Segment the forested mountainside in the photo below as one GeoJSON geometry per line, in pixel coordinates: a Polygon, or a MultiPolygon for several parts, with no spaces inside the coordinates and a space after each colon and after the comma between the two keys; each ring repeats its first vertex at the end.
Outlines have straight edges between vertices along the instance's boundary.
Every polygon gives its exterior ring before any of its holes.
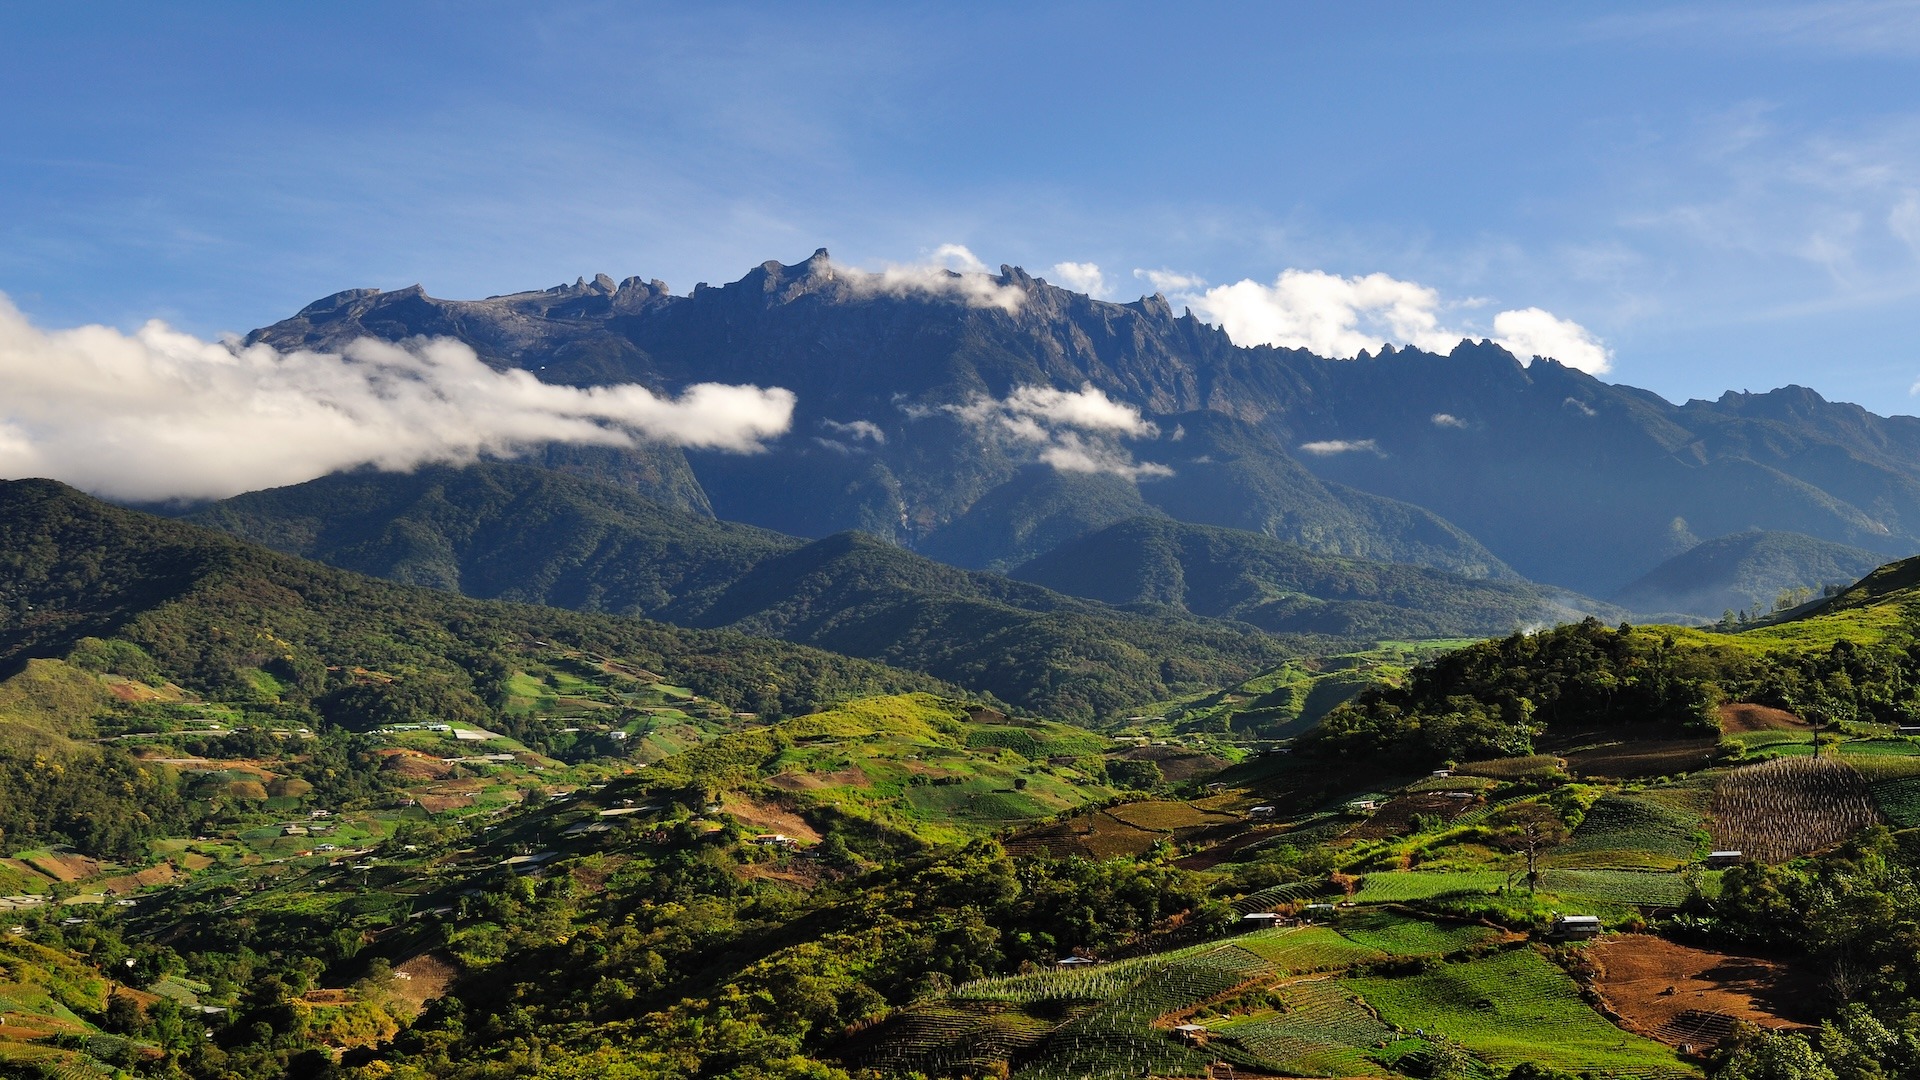
{"type": "Polygon", "coordinates": [[[409,709],[467,715],[504,691],[486,680],[500,677],[489,652],[552,639],[674,672],[705,694],[754,713],[792,714],[853,694],[954,689],[929,677],[794,644],[730,632],[681,629],[647,621],[480,600],[378,580],[277,553],[207,529],[112,506],[51,481],[0,481],[0,675],[11,675],[36,658],[64,658],[85,640],[106,641],[109,654],[128,656],[125,678],[162,678],[194,691],[310,701],[322,696],[358,667],[400,666],[413,675],[367,692],[423,697],[409,709]]]}
{"type": "Polygon", "coordinates": [[[1163,569],[1123,543],[1070,556],[1080,577],[1015,581],[997,574],[960,570],[861,534],[842,534],[811,542],[693,515],[602,484],[521,465],[496,463],[402,474],[356,473],[229,499],[191,515],[191,519],[288,552],[366,573],[489,597],[651,617],[689,626],[730,628],[781,637],[930,673],[1056,715],[1088,719],[1207,686],[1232,685],[1309,642],[1276,643],[1255,632],[1353,639],[1478,635],[1593,613],[1616,619],[1620,609],[1541,587],[1326,556],[1250,533],[1214,528],[1188,571],[1197,591],[1186,601],[1153,595],[1149,581],[1163,569]],[[1148,603],[1133,610],[1119,610],[1066,595],[1119,604],[1148,603]],[[1118,591],[1101,583],[1125,580],[1146,592],[1118,591]]]}
{"type": "Polygon", "coordinates": [[[1618,620],[1627,611],[1561,590],[1520,582],[1474,580],[1422,567],[1388,564],[1322,554],[1257,533],[1183,523],[1166,518],[1144,517],[1121,522],[1068,543],[1015,569],[1012,576],[1063,592],[1120,605],[1171,607],[1206,616],[1234,619],[1275,631],[1311,632],[1351,639],[1420,638],[1482,636],[1494,625],[1516,628],[1596,617],[1618,620]]]}
{"type": "Polygon", "coordinates": [[[691,474],[718,516],[812,538],[856,527],[968,566],[1012,566],[1078,535],[1151,509],[1188,522],[1251,529],[1322,551],[1494,576],[1508,572],[1593,594],[1610,594],[1702,541],[1758,527],[1904,556],[1920,544],[1920,419],[1876,416],[1798,387],[1677,404],[1546,361],[1525,365],[1495,345],[1464,343],[1446,356],[1401,349],[1343,362],[1292,350],[1236,347],[1222,332],[1151,297],[1126,305],[1089,299],[1009,267],[974,291],[871,287],[874,278],[840,271],[823,251],[797,265],[764,264],[733,284],[675,296],[660,282],[605,279],[476,301],[435,300],[421,289],[344,291],[250,337],[283,348],[338,347],[360,336],[447,335],[470,343],[486,360],[573,385],[635,380],[665,391],[708,380],[787,386],[800,397],[794,432],[764,456],[685,455],[691,474]],[[1139,424],[1076,429],[1031,388],[1078,393],[1084,386],[1141,411],[1139,424]],[[1006,437],[1008,408],[1038,425],[1042,442],[1006,437]],[[1044,447],[1078,451],[1040,462],[1044,447]]]}
{"type": "Polygon", "coordinates": [[[1752,530],[1704,542],[1669,560],[1615,594],[1615,601],[1635,611],[1682,613],[1716,619],[1728,612],[1757,618],[1777,608],[1796,606],[1833,588],[1848,586],[1886,561],[1881,555],[1859,548],[1818,540],[1799,534],[1752,530]]]}

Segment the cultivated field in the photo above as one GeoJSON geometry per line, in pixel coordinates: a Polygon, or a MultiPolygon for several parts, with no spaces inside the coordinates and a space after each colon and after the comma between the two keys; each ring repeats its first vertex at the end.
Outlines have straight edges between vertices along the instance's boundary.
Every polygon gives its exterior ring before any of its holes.
{"type": "Polygon", "coordinates": [[[1591,1070],[1612,1077],[1657,1077],[1692,1075],[1666,1046],[1620,1030],[1595,1013],[1581,998],[1580,989],[1568,975],[1532,949],[1517,948],[1480,960],[1442,965],[1425,973],[1401,978],[1349,978],[1341,981],[1374,1008],[1381,1020],[1404,1031],[1440,1031],[1483,1060],[1505,1068],[1530,1060],[1572,1072],[1591,1070]]]}
{"type": "Polygon", "coordinates": [[[1854,767],[1831,758],[1789,757],[1737,769],[1721,777],[1714,788],[1712,829],[1715,848],[1741,850],[1748,856],[1773,863],[1829,848],[1878,820],[1865,778],[1854,767]]]}
{"type": "Polygon", "coordinates": [[[1688,947],[1648,935],[1617,935],[1597,943],[1588,950],[1596,969],[1595,986],[1608,1006],[1632,1028],[1675,1047],[1686,1043],[1700,1049],[1721,1040],[1737,1020],[1772,1028],[1798,1027],[1802,1007],[1818,997],[1807,981],[1777,962],[1688,947]]]}

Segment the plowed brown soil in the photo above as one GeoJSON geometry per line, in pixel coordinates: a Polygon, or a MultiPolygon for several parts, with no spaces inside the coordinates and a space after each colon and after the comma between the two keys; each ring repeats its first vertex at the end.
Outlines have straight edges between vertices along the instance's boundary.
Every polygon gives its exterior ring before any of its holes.
{"type": "Polygon", "coordinates": [[[1736,1020],[1776,1029],[1801,1029],[1809,1026],[1800,1008],[1817,997],[1808,977],[1770,960],[1688,947],[1649,935],[1616,935],[1593,945],[1588,952],[1596,967],[1595,989],[1626,1026],[1674,1046],[1688,1043],[1702,1048],[1723,1038],[1736,1020]]]}
{"type": "Polygon", "coordinates": [[[1784,710],[1751,703],[1727,703],[1718,709],[1722,732],[1733,733],[1774,730],[1806,730],[1810,726],[1793,714],[1784,710]]]}

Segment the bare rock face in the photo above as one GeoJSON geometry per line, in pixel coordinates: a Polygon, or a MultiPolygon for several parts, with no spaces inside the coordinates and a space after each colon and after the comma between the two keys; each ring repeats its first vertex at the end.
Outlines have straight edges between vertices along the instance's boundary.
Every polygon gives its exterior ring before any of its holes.
{"type": "Polygon", "coordinates": [[[1145,510],[1192,522],[1250,529],[1326,552],[1408,562],[1494,577],[1518,574],[1587,592],[1608,594],[1700,540],[1757,528],[1788,531],[1894,556],[1920,549],[1920,419],[1878,417],[1799,387],[1679,405],[1545,360],[1525,365],[1495,344],[1463,342],[1447,355],[1391,348],[1347,362],[1271,347],[1245,348],[1156,295],[1125,304],[1094,300],[1007,266],[997,274],[867,274],[837,265],[823,249],[797,264],[764,263],[733,283],[676,295],[661,281],[599,276],[548,289],[460,302],[433,298],[421,290],[344,290],[248,337],[284,348],[337,348],[358,337],[450,336],[469,343],[486,362],[573,386],[636,382],[666,393],[703,380],[788,387],[800,398],[794,430],[767,454],[744,457],[656,448],[602,457],[562,454],[555,462],[726,517],[812,537],[854,527],[973,566],[1008,566],[1036,554],[1036,543],[1078,536],[1145,510]],[[1019,439],[990,406],[1031,386],[1098,393],[1139,410],[1144,423],[1125,435],[1053,421],[1019,439]]]}

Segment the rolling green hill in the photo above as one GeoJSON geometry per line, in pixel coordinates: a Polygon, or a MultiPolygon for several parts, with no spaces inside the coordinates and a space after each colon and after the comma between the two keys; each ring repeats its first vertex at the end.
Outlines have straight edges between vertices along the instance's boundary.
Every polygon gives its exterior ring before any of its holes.
{"type": "Polygon", "coordinates": [[[1184,692],[1240,681],[1300,650],[1243,624],[1211,622],[1174,612],[1128,613],[994,574],[956,569],[855,532],[808,542],[667,509],[612,488],[524,466],[495,464],[406,474],[354,474],[238,497],[197,513],[193,519],[278,548],[349,568],[487,597],[652,617],[683,625],[774,636],[925,673],[1045,714],[1085,721],[1184,692]]]}
{"type": "Polygon", "coordinates": [[[1706,541],[1665,562],[1614,595],[1613,600],[1636,611],[1682,613],[1715,619],[1727,611],[1746,611],[1759,615],[1772,609],[1778,597],[1803,588],[1818,594],[1825,586],[1850,584],[1885,561],[1885,556],[1859,548],[1793,533],[1752,530],[1706,541]]]}
{"type": "Polygon", "coordinates": [[[1436,570],[1321,554],[1258,533],[1141,516],[1120,522],[1051,551],[1013,570],[1013,576],[1060,591],[1117,605],[1169,607],[1205,616],[1237,620],[1279,633],[1313,633],[1352,639],[1473,636],[1504,633],[1523,626],[1566,621],[1591,614],[1611,620],[1624,616],[1624,610],[1561,590],[1521,582],[1475,579],[1436,570]]]}

